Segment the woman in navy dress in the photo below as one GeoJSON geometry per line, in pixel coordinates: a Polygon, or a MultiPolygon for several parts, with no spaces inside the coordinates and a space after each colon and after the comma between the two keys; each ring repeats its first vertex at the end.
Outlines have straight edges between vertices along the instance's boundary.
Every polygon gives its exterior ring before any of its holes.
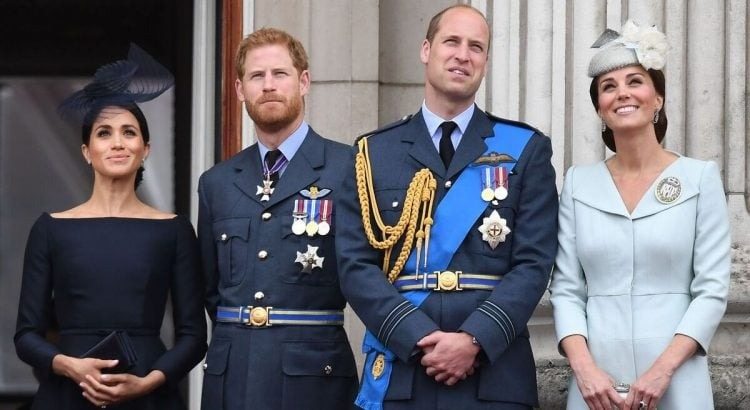
{"type": "Polygon", "coordinates": [[[93,82],[67,99],[61,107],[63,113],[83,114],[82,153],[94,173],[92,195],[86,202],[66,211],[42,214],[33,226],[27,243],[15,341],[18,356],[39,371],[40,385],[32,409],[80,409],[104,407],[128,409],[184,409],[176,385],[202,358],[206,349],[206,326],[202,305],[202,285],[195,234],[188,219],[152,208],[138,198],[134,190],[142,178],[143,164],[150,151],[148,127],[144,115],[136,104],[154,98],[172,85],[172,76],[138,47],[132,45],[129,58],[100,68],[93,82]],[[124,373],[110,373],[106,370],[117,365],[117,361],[81,357],[114,329],[128,333],[137,357],[136,364],[124,373]],[[171,295],[175,340],[172,349],[166,349],[159,336],[168,295],[171,295]],[[59,339],[53,344],[44,337],[52,321],[59,325],[59,339]]]}

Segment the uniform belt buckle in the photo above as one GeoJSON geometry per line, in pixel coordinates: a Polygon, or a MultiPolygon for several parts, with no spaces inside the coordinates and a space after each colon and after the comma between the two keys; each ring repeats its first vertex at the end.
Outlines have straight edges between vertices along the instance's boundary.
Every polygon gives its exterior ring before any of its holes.
{"type": "Polygon", "coordinates": [[[271,326],[269,319],[270,317],[270,312],[272,309],[272,307],[258,307],[248,306],[249,316],[246,325],[252,327],[267,327],[271,326]]]}
{"type": "Polygon", "coordinates": [[[434,273],[436,276],[436,284],[434,290],[443,292],[446,291],[459,291],[463,290],[460,286],[459,278],[463,271],[451,271],[447,270],[445,271],[435,271],[434,273]]]}

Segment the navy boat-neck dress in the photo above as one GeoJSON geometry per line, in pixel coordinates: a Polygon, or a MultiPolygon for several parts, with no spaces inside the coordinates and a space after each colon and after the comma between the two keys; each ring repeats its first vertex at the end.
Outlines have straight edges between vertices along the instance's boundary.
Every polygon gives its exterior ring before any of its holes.
{"type": "Polygon", "coordinates": [[[32,409],[80,409],[97,408],[82,396],[82,389],[71,379],[52,373],[52,359],[57,354],[79,357],[113,330],[124,330],[130,335],[138,357],[137,365],[128,372],[141,377],[156,369],[165,373],[166,383],[149,395],[118,405],[107,406],[116,409],[184,409],[177,390],[177,384],[202,358],[206,349],[206,324],[202,306],[202,276],[199,269],[197,241],[190,222],[182,216],[169,219],[105,218],[58,219],[44,213],[34,224],[27,242],[15,340],[18,356],[37,370],[40,384],[32,409]],[[173,348],[167,349],[160,338],[160,330],[169,294],[171,298],[175,337],[173,348]],[[59,331],[54,343],[45,337],[51,323],[57,323],[59,331]]]}

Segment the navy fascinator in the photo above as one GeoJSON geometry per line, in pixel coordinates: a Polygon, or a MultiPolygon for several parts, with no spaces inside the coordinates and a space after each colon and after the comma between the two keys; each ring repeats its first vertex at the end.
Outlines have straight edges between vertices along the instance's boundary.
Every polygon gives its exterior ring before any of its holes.
{"type": "Polygon", "coordinates": [[[107,106],[127,106],[152,100],[160,95],[174,84],[174,77],[167,69],[137,45],[131,43],[127,59],[103,65],[95,72],[93,81],[85,86],[82,90],[77,91],[63,101],[57,109],[63,118],[82,120],[89,117],[89,113],[107,106]]]}

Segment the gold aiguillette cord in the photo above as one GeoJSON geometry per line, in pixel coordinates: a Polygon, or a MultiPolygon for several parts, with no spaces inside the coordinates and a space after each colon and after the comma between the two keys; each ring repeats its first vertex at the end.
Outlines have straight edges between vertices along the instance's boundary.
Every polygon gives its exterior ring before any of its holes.
{"type": "Polygon", "coordinates": [[[426,168],[416,172],[409,185],[403,205],[403,210],[396,225],[390,226],[383,222],[376,200],[367,142],[367,138],[362,138],[358,144],[359,150],[355,159],[355,167],[357,188],[361,211],[362,220],[367,239],[372,247],[384,251],[383,270],[387,275],[388,280],[393,283],[401,272],[408,258],[416,236],[416,268],[418,277],[420,261],[426,268],[429,248],[430,230],[433,223],[432,215],[436,186],[436,180],[430,171],[426,168]],[[391,269],[390,265],[391,254],[395,245],[403,237],[403,244],[391,269]],[[382,239],[378,239],[375,234],[371,222],[374,218],[382,239]]]}

